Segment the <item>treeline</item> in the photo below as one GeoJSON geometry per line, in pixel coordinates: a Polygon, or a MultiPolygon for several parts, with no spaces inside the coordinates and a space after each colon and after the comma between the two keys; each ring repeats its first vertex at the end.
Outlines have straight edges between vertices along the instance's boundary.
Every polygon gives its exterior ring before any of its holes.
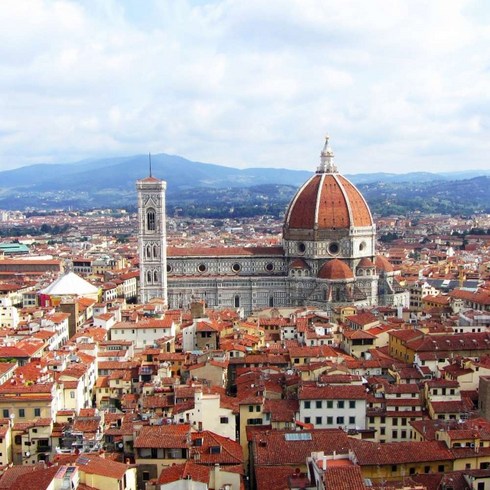
{"type": "Polygon", "coordinates": [[[379,182],[374,184],[364,184],[358,186],[370,206],[372,212],[381,216],[404,215],[417,211],[423,214],[439,213],[453,215],[470,215],[490,212],[490,200],[488,190],[490,183],[490,177],[477,177],[472,179],[457,181],[418,182],[394,183],[379,182]]]}
{"type": "Polygon", "coordinates": [[[70,228],[70,224],[56,225],[43,224],[39,227],[21,226],[16,227],[12,227],[0,229],[0,237],[19,237],[27,235],[33,236],[50,235],[59,235],[67,232],[70,228]]]}

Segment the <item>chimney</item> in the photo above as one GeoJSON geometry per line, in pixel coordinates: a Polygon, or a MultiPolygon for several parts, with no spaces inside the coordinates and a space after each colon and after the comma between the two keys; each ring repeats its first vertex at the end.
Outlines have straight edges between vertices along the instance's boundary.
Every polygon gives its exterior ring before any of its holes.
{"type": "Polygon", "coordinates": [[[193,319],[198,318],[204,318],[205,314],[205,305],[204,301],[195,301],[190,304],[191,314],[193,319]]]}

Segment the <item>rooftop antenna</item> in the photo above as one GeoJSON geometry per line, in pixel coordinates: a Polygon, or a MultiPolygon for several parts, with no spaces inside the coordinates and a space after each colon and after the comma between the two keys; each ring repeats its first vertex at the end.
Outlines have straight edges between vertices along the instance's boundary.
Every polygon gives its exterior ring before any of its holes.
{"type": "Polygon", "coordinates": [[[151,157],[151,153],[149,153],[149,176],[152,177],[152,168],[151,157]]]}

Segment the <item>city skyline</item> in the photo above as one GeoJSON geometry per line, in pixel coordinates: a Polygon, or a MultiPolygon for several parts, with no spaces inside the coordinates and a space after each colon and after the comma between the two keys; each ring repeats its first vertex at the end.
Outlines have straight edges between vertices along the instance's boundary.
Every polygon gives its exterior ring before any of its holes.
{"type": "Polygon", "coordinates": [[[429,171],[436,172],[488,168],[488,76],[489,7],[482,2],[359,2],[282,2],[184,1],[140,3],[132,0],[100,2],[22,0],[5,2],[0,12],[1,33],[0,90],[3,116],[0,122],[0,171],[36,163],[61,163],[150,152],[176,154],[192,160],[241,168],[264,167],[316,170],[324,134],[328,132],[341,173],[429,171]]]}

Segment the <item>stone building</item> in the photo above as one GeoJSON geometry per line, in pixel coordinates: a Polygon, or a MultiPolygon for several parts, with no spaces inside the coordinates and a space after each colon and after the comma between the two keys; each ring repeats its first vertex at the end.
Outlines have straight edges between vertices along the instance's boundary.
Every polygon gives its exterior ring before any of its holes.
{"type": "MultiPolygon", "coordinates": [[[[315,173],[298,191],[289,205],[285,217],[282,246],[256,247],[200,247],[190,248],[166,247],[164,232],[159,228],[159,232],[149,230],[149,208],[159,212],[164,211],[164,191],[159,192],[160,201],[155,201],[155,191],[149,192],[150,185],[165,189],[165,183],[152,177],[138,181],[138,195],[140,226],[140,260],[142,288],[141,300],[150,299],[148,276],[150,267],[155,259],[161,268],[166,262],[165,274],[158,272],[157,277],[161,285],[166,278],[168,290],[163,285],[159,293],[167,292],[167,301],[170,308],[188,307],[192,301],[203,300],[208,307],[217,308],[229,307],[240,309],[247,314],[256,309],[270,307],[311,305],[326,310],[344,304],[367,306],[379,304],[406,305],[407,295],[397,287],[392,268],[385,266],[389,262],[376,259],[376,229],[368,205],[359,190],[346,178],[338,173],[327,137],[320,158],[320,164],[315,173]],[[152,257],[153,250],[157,251],[162,256],[152,257]]],[[[156,221],[164,224],[164,218],[160,215],[156,221]]]]}
{"type": "Polygon", "coordinates": [[[167,302],[167,274],[166,251],[166,227],[165,198],[166,182],[152,176],[150,171],[150,176],[137,181],[139,231],[138,232],[138,242],[140,277],[140,302],[145,303],[154,298],[162,298],[167,302]]]}

